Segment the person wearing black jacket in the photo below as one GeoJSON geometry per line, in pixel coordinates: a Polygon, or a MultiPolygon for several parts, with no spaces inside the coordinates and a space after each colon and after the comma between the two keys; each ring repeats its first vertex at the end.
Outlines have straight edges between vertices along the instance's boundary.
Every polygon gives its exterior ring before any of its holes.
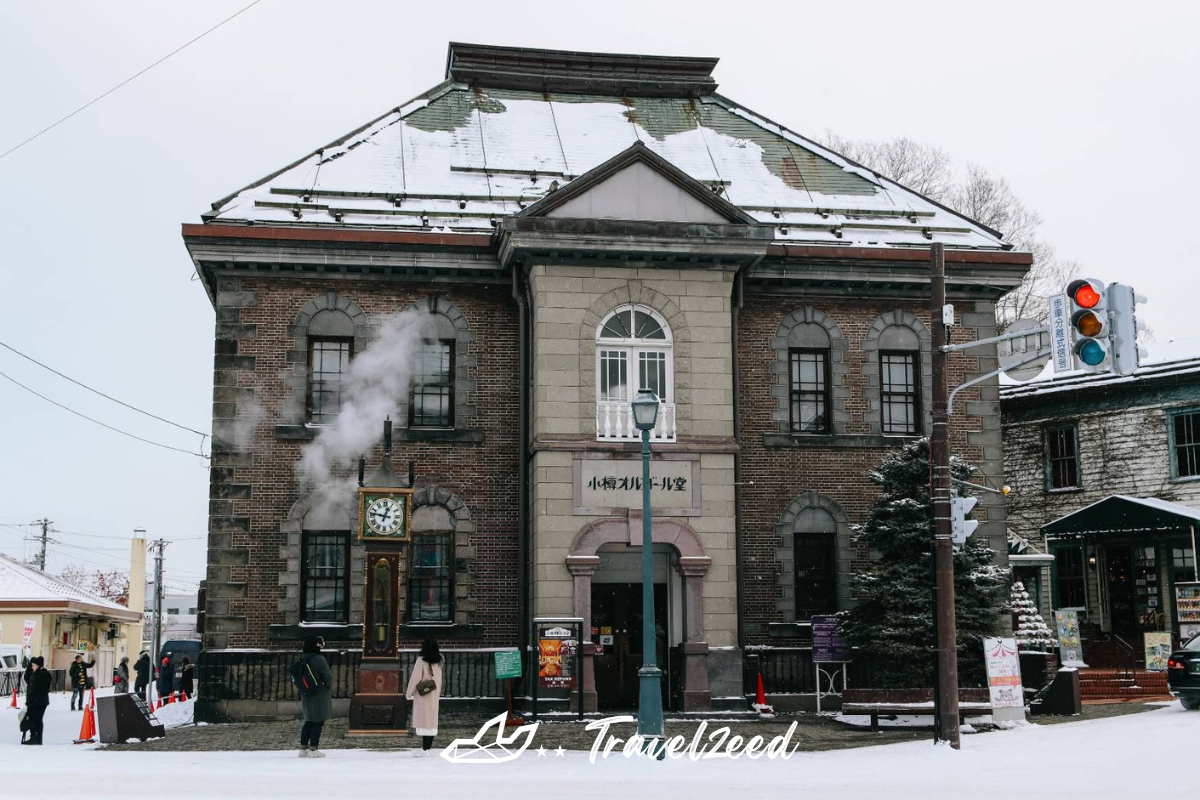
{"type": "Polygon", "coordinates": [[[179,689],[181,696],[181,700],[193,697],[194,693],[194,669],[195,665],[190,662],[190,659],[185,656],[182,660],[181,671],[181,676],[179,682],[179,689]]]}
{"type": "Polygon", "coordinates": [[[29,675],[27,679],[26,701],[27,709],[26,721],[28,725],[30,737],[21,743],[32,745],[42,745],[43,731],[43,718],[49,703],[49,696],[52,680],[49,672],[44,669],[44,659],[39,655],[31,660],[29,675]]]}
{"type": "Polygon", "coordinates": [[[78,710],[82,711],[86,703],[85,694],[88,682],[87,670],[95,665],[95,660],[84,663],[82,655],[77,655],[69,670],[69,676],[72,689],[71,710],[76,710],[75,697],[79,698],[78,710]]]}
{"type": "Polygon", "coordinates": [[[174,693],[174,668],[169,657],[163,657],[156,688],[159,698],[164,702],[168,701],[174,693]]]}
{"type": "Polygon", "coordinates": [[[146,691],[150,681],[151,664],[149,655],[146,651],[142,651],[139,655],[137,662],[135,662],[134,669],[136,675],[134,687],[135,693],[139,695],[143,701],[147,701],[146,691]]]}

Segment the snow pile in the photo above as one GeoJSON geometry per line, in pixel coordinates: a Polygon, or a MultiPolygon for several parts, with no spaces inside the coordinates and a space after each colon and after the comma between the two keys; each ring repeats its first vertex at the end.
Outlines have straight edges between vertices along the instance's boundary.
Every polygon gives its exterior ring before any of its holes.
{"type": "Polygon", "coordinates": [[[154,716],[168,729],[193,724],[195,699],[167,704],[154,712],[154,716]]]}
{"type": "Polygon", "coordinates": [[[1019,649],[1041,649],[1052,648],[1057,641],[1021,582],[1017,581],[1012,584],[1010,595],[1013,613],[1017,618],[1017,624],[1014,631],[1014,637],[1019,649]]]}

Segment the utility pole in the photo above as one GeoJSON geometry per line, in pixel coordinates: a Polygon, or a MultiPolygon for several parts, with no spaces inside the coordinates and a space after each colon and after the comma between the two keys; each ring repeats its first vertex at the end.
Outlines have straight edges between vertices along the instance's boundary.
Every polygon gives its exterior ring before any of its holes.
{"type": "Polygon", "coordinates": [[[161,646],[163,583],[163,551],[166,543],[162,538],[151,542],[150,549],[155,552],[152,641],[151,645],[152,673],[161,667],[158,663],[161,646]]]}
{"type": "Polygon", "coordinates": [[[45,517],[43,519],[35,521],[34,525],[40,525],[42,530],[40,538],[40,553],[38,557],[38,566],[40,571],[45,572],[46,567],[47,547],[49,532],[49,526],[53,523],[45,517]]]}
{"type": "Polygon", "coordinates": [[[941,739],[957,750],[960,746],[958,682],[951,507],[951,477],[950,468],[947,361],[947,353],[942,349],[947,343],[947,327],[944,315],[946,295],[944,244],[935,242],[932,246],[931,312],[932,352],[932,431],[930,441],[930,492],[933,514],[933,546],[935,563],[936,686],[937,721],[941,739]]]}

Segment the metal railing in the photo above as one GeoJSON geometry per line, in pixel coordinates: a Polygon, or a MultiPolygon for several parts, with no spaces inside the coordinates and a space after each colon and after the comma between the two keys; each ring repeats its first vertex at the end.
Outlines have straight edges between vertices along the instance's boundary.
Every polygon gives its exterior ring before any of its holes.
{"type": "MultiPolygon", "coordinates": [[[[617,401],[615,402],[598,402],[596,417],[597,439],[601,441],[641,441],[641,434],[634,423],[630,401],[617,401]]],[[[672,403],[661,403],[656,425],[650,436],[652,442],[674,442],[676,438],[676,406],[672,403]]]]}
{"type": "MultiPolygon", "coordinates": [[[[198,659],[198,695],[206,700],[300,700],[289,671],[292,665],[301,655],[295,651],[271,651],[204,650],[198,659]]],[[[443,698],[478,698],[493,699],[505,697],[503,683],[494,678],[492,651],[443,650],[443,698]]],[[[361,657],[361,651],[330,651],[322,652],[328,662],[333,676],[332,698],[349,698],[354,694],[361,657]]],[[[417,656],[416,651],[403,651],[401,661],[405,678],[410,675],[417,656]]]]}
{"type": "MultiPolygon", "coordinates": [[[[0,697],[11,698],[14,688],[20,696],[25,693],[26,685],[23,679],[24,670],[5,670],[0,672],[0,697]]],[[[52,679],[50,691],[55,692],[66,691],[68,683],[67,670],[48,670],[52,679]]]]}
{"type": "MultiPolygon", "coordinates": [[[[816,692],[816,677],[811,647],[787,647],[751,646],[746,648],[743,661],[744,669],[744,691],[750,697],[756,692],[758,671],[762,673],[765,690],[768,694],[812,694],[816,692]]],[[[847,685],[854,688],[874,688],[876,679],[870,662],[863,657],[856,657],[848,663],[847,685]]]]}

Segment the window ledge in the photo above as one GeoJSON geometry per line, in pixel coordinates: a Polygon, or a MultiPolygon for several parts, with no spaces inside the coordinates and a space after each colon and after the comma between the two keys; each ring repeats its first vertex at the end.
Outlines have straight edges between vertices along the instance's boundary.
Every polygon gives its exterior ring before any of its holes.
{"type": "Polygon", "coordinates": [[[869,434],[799,434],[765,433],[763,437],[763,445],[768,448],[798,448],[821,447],[843,449],[868,449],[891,448],[921,438],[917,436],[904,436],[869,434]]]}
{"type": "Polygon", "coordinates": [[[1172,477],[1169,480],[1170,483],[1188,483],[1200,481],[1200,475],[1192,475],[1194,476],[1172,477]]]}
{"type": "MultiPolygon", "coordinates": [[[[478,429],[421,429],[397,428],[394,433],[396,440],[414,442],[437,442],[482,443],[485,438],[485,431],[478,429]]],[[[307,425],[282,425],[275,425],[274,431],[276,440],[291,441],[310,441],[316,438],[323,426],[307,425]]]]}
{"type": "Polygon", "coordinates": [[[483,625],[430,622],[406,622],[401,625],[401,638],[418,638],[431,637],[441,639],[476,639],[484,637],[484,630],[483,625]]]}
{"type": "Polygon", "coordinates": [[[395,431],[396,438],[400,441],[423,442],[441,442],[483,443],[485,436],[484,431],[479,429],[446,429],[424,428],[400,428],[395,431]]]}
{"type": "Polygon", "coordinates": [[[1085,491],[1085,488],[1080,486],[1071,487],[1051,488],[1045,489],[1045,493],[1056,495],[1081,493],[1085,491]]]}
{"type": "Polygon", "coordinates": [[[293,625],[279,624],[273,624],[269,626],[269,639],[273,641],[284,640],[299,640],[310,634],[314,634],[332,640],[350,640],[361,641],[363,634],[363,626],[358,624],[331,623],[309,623],[293,625]]]}

